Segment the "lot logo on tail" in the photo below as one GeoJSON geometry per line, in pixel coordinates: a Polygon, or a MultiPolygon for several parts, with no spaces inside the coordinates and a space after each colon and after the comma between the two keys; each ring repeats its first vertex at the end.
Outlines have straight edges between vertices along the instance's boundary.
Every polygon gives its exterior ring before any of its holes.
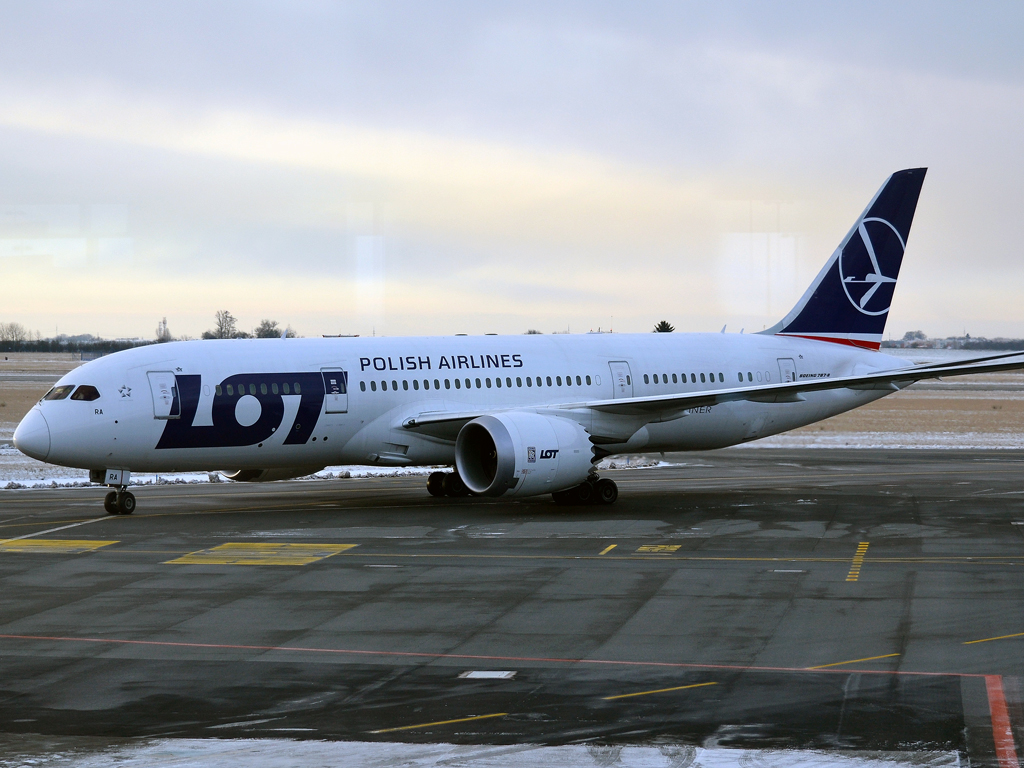
{"type": "Polygon", "coordinates": [[[905,243],[894,226],[883,218],[864,218],[858,228],[858,237],[851,238],[840,256],[839,268],[842,285],[848,299],[859,312],[871,316],[883,315],[889,311],[895,286],[898,273],[905,249],[905,243]]]}

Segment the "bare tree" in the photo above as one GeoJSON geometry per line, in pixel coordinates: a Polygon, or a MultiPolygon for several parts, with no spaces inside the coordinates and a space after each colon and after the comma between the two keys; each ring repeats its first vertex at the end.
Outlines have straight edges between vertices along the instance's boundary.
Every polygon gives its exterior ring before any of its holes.
{"type": "Polygon", "coordinates": [[[674,332],[675,327],[665,320],[663,320],[656,324],[654,328],[654,332],[674,332]]]}
{"type": "Polygon", "coordinates": [[[173,340],[173,337],[168,329],[166,317],[164,317],[158,324],[156,332],[156,341],[159,343],[165,343],[173,340]]]}
{"type": "Polygon", "coordinates": [[[19,323],[13,322],[7,323],[0,323],[0,342],[15,342],[30,341],[32,337],[31,332],[19,323]]]}
{"type": "Polygon", "coordinates": [[[252,335],[256,338],[279,338],[282,332],[277,321],[267,319],[263,319],[253,331],[252,335]]]}
{"type": "Polygon", "coordinates": [[[204,332],[202,337],[205,339],[225,339],[236,338],[240,335],[237,330],[237,320],[228,310],[220,310],[215,313],[215,326],[213,330],[204,332]]]}

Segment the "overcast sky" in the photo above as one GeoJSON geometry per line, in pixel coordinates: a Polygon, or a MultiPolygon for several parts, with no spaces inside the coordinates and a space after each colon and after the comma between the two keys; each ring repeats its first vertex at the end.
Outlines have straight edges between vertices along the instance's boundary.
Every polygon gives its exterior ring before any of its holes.
{"type": "Polygon", "coordinates": [[[1024,337],[1024,193],[1024,6],[1019,3],[518,3],[166,3],[0,3],[0,321],[19,321],[39,331],[152,337],[162,316],[173,334],[197,336],[226,308],[247,328],[272,317],[308,336],[326,333],[437,334],[607,329],[645,332],[663,318],[685,331],[758,330],[788,311],[886,176],[901,167],[930,167],[886,331],[1024,337]]]}

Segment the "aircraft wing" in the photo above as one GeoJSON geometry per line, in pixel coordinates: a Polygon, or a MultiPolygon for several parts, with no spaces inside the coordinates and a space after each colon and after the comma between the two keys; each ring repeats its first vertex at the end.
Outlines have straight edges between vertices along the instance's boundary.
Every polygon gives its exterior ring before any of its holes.
{"type": "MultiPolygon", "coordinates": [[[[943,377],[1024,369],[1024,350],[955,362],[926,364],[847,377],[819,378],[787,383],[763,384],[672,394],[544,405],[538,409],[546,412],[592,410],[612,414],[647,417],[649,421],[665,421],[681,416],[689,409],[729,402],[746,401],[765,403],[802,402],[804,393],[837,389],[898,391],[918,381],[943,377]]],[[[420,431],[442,439],[454,441],[464,424],[486,413],[493,413],[508,409],[500,408],[455,412],[436,411],[422,413],[405,419],[401,425],[407,429],[420,431]]]]}

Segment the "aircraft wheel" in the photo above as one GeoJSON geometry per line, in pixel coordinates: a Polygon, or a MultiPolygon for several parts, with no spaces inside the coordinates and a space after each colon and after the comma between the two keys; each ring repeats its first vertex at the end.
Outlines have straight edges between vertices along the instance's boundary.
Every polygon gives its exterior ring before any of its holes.
{"type": "Polygon", "coordinates": [[[459,497],[467,495],[468,490],[458,473],[454,472],[444,474],[443,487],[445,494],[452,497],[459,497]]]}
{"type": "Polygon", "coordinates": [[[111,490],[104,498],[104,508],[108,514],[119,514],[117,506],[117,493],[111,490]]]}
{"type": "Polygon", "coordinates": [[[574,500],[576,504],[586,505],[592,503],[595,499],[596,494],[594,486],[588,480],[573,489],[574,500]]]}
{"type": "Polygon", "coordinates": [[[427,483],[427,490],[430,495],[436,497],[444,496],[445,492],[444,483],[445,473],[441,472],[433,472],[428,476],[427,483]]]}
{"type": "Polygon", "coordinates": [[[613,504],[617,499],[618,493],[617,486],[614,481],[605,478],[597,481],[595,489],[597,498],[602,504],[613,504]]]}
{"type": "Polygon", "coordinates": [[[136,505],[136,499],[132,493],[126,491],[118,495],[117,502],[117,509],[120,514],[129,515],[135,511],[136,505]]]}
{"type": "Polygon", "coordinates": [[[551,494],[554,502],[558,505],[566,506],[575,503],[574,496],[574,489],[565,490],[556,492],[551,494]]]}

